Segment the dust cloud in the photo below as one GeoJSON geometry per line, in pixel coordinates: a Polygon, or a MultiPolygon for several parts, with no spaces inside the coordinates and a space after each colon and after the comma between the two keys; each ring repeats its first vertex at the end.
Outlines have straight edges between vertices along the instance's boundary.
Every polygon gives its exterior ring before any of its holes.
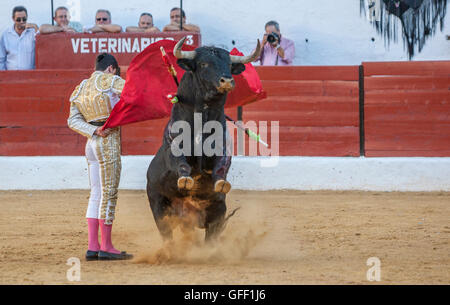
{"type": "Polygon", "coordinates": [[[204,238],[205,234],[205,230],[196,228],[185,223],[191,224],[195,221],[190,220],[181,222],[178,217],[165,218],[174,229],[172,240],[168,240],[163,242],[161,247],[151,251],[147,251],[137,256],[134,261],[136,263],[144,263],[156,265],[189,263],[190,264],[204,264],[220,262],[223,263],[236,263],[242,260],[249,255],[250,251],[263,241],[267,234],[266,226],[260,220],[256,219],[256,215],[251,209],[239,209],[234,217],[230,218],[223,231],[216,240],[205,242],[204,238]]]}

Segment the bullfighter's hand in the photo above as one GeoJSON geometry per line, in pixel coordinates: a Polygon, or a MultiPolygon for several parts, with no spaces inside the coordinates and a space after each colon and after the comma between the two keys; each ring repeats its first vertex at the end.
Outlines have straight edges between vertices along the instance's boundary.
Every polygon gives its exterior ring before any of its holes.
{"type": "Polygon", "coordinates": [[[105,136],[107,136],[113,132],[113,129],[112,128],[108,128],[102,131],[107,135],[105,136]]]}
{"type": "Polygon", "coordinates": [[[94,134],[99,136],[102,137],[106,137],[111,133],[111,129],[107,129],[103,130],[101,128],[103,127],[98,127],[94,133],[94,134]]]}

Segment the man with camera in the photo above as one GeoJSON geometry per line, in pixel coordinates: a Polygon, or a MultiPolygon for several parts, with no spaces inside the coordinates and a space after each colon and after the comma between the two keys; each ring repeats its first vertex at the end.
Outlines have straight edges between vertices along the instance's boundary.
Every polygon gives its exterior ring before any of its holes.
{"type": "Polygon", "coordinates": [[[270,21],[266,23],[265,28],[266,33],[263,38],[262,42],[263,48],[260,57],[256,61],[260,60],[261,65],[265,66],[280,65],[278,66],[292,65],[295,54],[295,46],[293,41],[281,36],[280,29],[278,22],[274,21],[270,21]]]}

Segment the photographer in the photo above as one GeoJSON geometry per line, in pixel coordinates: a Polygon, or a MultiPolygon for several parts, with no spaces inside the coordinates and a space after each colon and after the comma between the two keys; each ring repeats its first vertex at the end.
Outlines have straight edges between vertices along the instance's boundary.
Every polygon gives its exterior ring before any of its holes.
{"type": "Polygon", "coordinates": [[[262,43],[263,48],[260,57],[256,61],[260,60],[261,65],[265,66],[280,65],[278,66],[292,65],[295,54],[295,46],[293,41],[281,36],[279,24],[275,21],[270,21],[266,23],[265,28],[266,33],[263,38],[262,43]]]}

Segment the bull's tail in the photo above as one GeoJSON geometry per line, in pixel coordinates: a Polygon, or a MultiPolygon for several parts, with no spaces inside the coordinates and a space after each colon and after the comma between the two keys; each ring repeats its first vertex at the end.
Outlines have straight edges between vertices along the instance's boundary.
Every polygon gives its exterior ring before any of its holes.
{"type": "Polygon", "coordinates": [[[239,207],[235,209],[223,220],[223,221],[220,227],[217,231],[217,235],[219,235],[225,230],[227,223],[230,217],[231,218],[235,213],[237,213],[235,212],[241,208],[239,207]]]}
{"type": "Polygon", "coordinates": [[[240,207],[239,207],[235,209],[225,218],[224,222],[224,226],[225,225],[229,218],[233,216],[236,212],[236,211],[240,209],[240,207]]]}

